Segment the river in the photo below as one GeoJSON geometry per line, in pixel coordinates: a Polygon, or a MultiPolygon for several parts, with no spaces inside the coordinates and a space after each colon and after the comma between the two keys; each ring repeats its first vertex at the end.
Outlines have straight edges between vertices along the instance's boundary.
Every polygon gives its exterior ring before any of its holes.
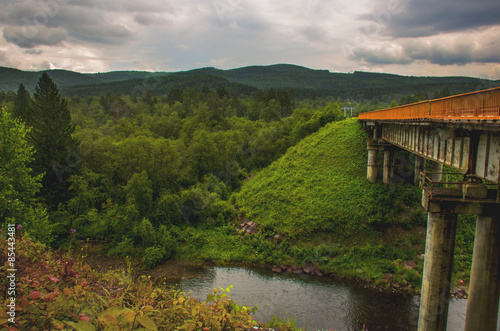
{"type": "MultiPolygon", "coordinates": [[[[185,266],[187,276],[179,278],[176,282],[184,292],[192,292],[194,297],[204,300],[214,287],[224,288],[233,285],[231,298],[240,305],[259,306],[255,316],[258,321],[267,323],[273,315],[286,319],[296,317],[296,326],[312,330],[344,330],[361,331],[364,324],[370,331],[383,330],[417,330],[419,296],[410,297],[397,294],[382,293],[353,284],[326,277],[318,277],[301,274],[297,275],[286,273],[277,274],[267,270],[253,268],[200,266],[185,266]]],[[[451,299],[448,322],[448,331],[463,330],[467,300],[457,300],[451,299]]]]}

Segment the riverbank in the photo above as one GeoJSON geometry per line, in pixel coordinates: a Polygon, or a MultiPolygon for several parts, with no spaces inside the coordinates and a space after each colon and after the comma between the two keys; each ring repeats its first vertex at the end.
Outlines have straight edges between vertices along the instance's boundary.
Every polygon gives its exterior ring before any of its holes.
{"type": "MultiPolygon", "coordinates": [[[[176,289],[158,283],[153,284],[151,277],[134,275],[131,271],[131,262],[127,258],[126,270],[112,267],[120,266],[120,262],[112,262],[89,255],[82,257],[80,253],[74,258],[61,252],[55,252],[25,237],[16,240],[15,277],[15,295],[9,294],[16,302],[16,309],[11,312],[14,316],[9,317],[5,309],[0,309],[0,327],[13,331],[20,330],[61,330],[67,328],[92,331],[100,329],[159,330],[252,330],[256,327],[260,330],[268,330],[271,326],[261,325],[252,317],[256,309],[244,305],[240,306],[229,298],[230,288],[215,290],[203,300],[198,300],[176,289]],[[84,259],[98,263],[100,272],[91,267],[84,259]],[[15,327],[9,322],[9,318],[15,319],[15,327]]],[[[14,266],[7,261],[8,245],[4,239],[0,243],[0,271],[5,273],[14,266]]],[[[2,296],[2,306],[6,307],[11,300],[7,295],[7,278],[3,277],[0,281],[0,292],[2,296]]],[[[287,323],[280,325],[280,330],[292,331],[297,329],[292,325],[287,323]]],[[[89,253],[89,246],[83,249],[75,250],[71,254],[85,252],[89,253]]]]}
{"type": "MultiPolygon", "coordinates": [[[[177,284],[183,279],[196,277],[197,269],[216,266],[252,268],[271,271],[277,273],[303,274],[313,278],[331,278],[339,281],[351,283],[361,287],[385,293],[393,293],[408,296],[420,295],[420,288],[408,283],[401,285],[393,274],[385,274],[379,279],[374,279],[358,277],[351,277],[339,274],[332,270],[319,268],[312,264],[304,267],[295,265],[272,265],[259,263],[237,262],[219,261],[215,260],[209,261],[177,259],[166,261],[151,269],[144,269],[141,258],[136,256],[126,257],[108,255],[106,246],[93,244],[81,243],[78,247],[69,251],[60,250],[56,252],[57,256],[62,257],[69,253],[75,259],[80,260],[97,271],[104,272],[111,270],[119,270],[125,274],[130,274],[135,278],[146,276],[156,283],[177,284]]],[[[468,295],[468,283],[460,279],[457,284],[452,287],[452,297],[458,299],[466,299],[468,295]]],[[[400,264],[404,269],[411,270],[416,268],[417,264],[413,261],[394,261],[395,264],[400,264]]],[[[362,270],[357,269],[356,273],[361,274],[362,270]]],[[[422,259],[419,263],[423,263],[422,259]]]]}

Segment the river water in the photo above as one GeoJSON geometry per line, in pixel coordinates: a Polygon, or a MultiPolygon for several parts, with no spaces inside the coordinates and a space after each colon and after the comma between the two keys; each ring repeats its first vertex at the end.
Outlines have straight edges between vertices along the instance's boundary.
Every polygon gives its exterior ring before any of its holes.
{"type": "MultiPolygon", "coordinates": [[[[419,296],[411,297],[395,294],[382,293],[353,284],[343,282],[326,277],[318,277],[301,274],[297,275],[286,273],[277,274],[267,270],[235,267],[185,266],[187,277],[183,277],[176,282],[184,292],[192,292],[194,297],[204,300],[214,287],[225,288],[233,284],[231,298],[240,305],[259,306],[255,318],[261,322],[268,322],[273,315],[286,319],[295,317],[297,327],[302,327],[308,330],[346,330],[361,331],[364,324],[370,331],[383,330],[417,330],[419,296]]],[[[466,300],[451,300],[448,320],[448,331],[463,330],[466,310],[466,300]]]]}

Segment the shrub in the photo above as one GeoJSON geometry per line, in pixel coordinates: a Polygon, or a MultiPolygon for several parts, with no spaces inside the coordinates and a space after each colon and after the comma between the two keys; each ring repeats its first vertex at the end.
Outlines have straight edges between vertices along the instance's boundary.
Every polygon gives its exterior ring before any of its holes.
{"type": "Polygon", "coordinates": [[[111,249],[109,250],[109,254],[112,255],[119,255],[123,257],[129,256],[133,254],[133,250],[134,246],[133,245],[133,241],[131,238],[123,236],[121,241],[117,244],[111,249]]]}
{"type": "Polygon", "coordinates": [[[149,246],[155,243],[155,232],[153,227],[151,223],[148,219],[144,218],[143,219],[140,223],[139,223],[134,232],[135,232],[136,236],[139,240],[143,246],[149,246]]]}
{"type": "Polygon", "coordinates": [[[165,254],[162,248],[157,246],[153,246],[145,249],[143,257],[143,261],[145,268],[149,269],[154,267],[159,264],[164,260],[165,254]]]}

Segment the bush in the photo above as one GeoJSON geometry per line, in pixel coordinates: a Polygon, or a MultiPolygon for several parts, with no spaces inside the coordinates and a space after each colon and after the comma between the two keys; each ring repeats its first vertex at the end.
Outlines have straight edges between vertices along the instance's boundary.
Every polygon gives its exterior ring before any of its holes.
{"type": "Polygon", "coordinates": [[[131,238],[123,236],[121,241],[111,249],[109,251],[109,255],[119,255],[123,257],[129,256],[132,255],[134,246],[133,245],[133,241],[131,238]]]}
{"type": "Polygon", "coordinates": [[[182,219],[181,211],[179,208],[179,196],[175,194],[164,193],[157,199],[155,214],[154,218],[156,222],[155,224],[172,224],[176,225],[181,223],[182,219]]]}
{"type": "Polygon", "coordinates": [[[164,260],[165,254],[162,248],[157,246],[153,246],[145,249],[143,259],[144,266],[148,269],[150,269],[156,266],[162,262],[164,260]]]}
{"type": "Polygon", "coordinates": [[[136,238],[140,241],[143,246],[149,246],[154,244],[155,242],[155,232],[153,227],[151,223],[148,219],[144,218],[143,219],[136,228],[135,230],[136,238]]]}
{"type": "Polygon", "coordinates": [[[156,240],[158,244],[162,249],[164,254],[164,259],[167,259],[174,258],[177,250],[177,247],[178,243],[164,225],[161,225],[158,230],[156,238],[156,240]]]}

